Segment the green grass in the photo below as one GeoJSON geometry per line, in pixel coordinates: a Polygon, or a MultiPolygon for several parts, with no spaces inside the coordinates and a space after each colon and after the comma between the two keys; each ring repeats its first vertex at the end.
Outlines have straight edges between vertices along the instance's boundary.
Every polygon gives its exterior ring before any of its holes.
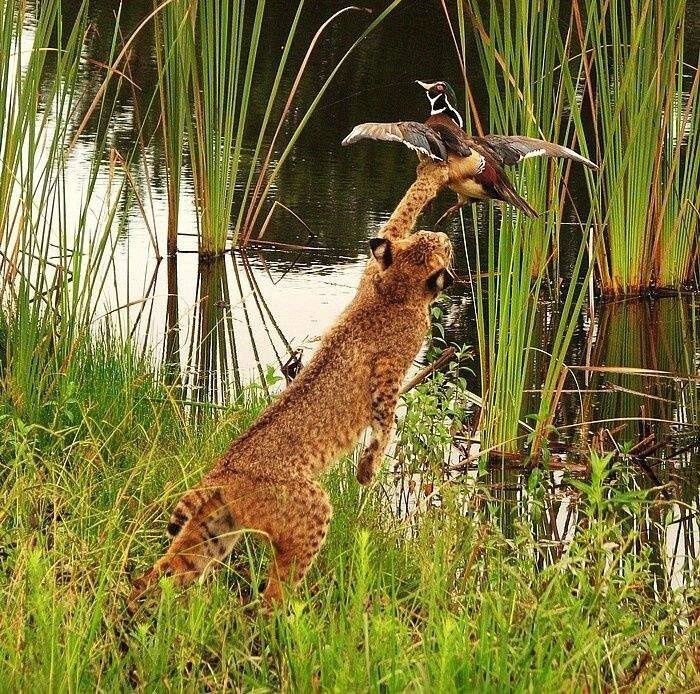
{"type": "MultiPolygon", "coordinates": [[[[65,176],[65,166],[72,135],[81,113],[78,79],[87,27],[87,2],[83,2],[74,25],[64,28],[58,0],[41,4],[33,36],[23,30],[25,3],[11,0],[4,9],[12,19],[0,18],[0,43],[6,43],[5,30],[14,36],[12,54],[0,54],[0,74],[12,73],[11,90],[0,95],[0,112],[6,114],[0,130],[0,246],[0,283],[2,294],[0,328],[5,338],[2,386],[23,418],[35,419],[45,402],[59,397],[60,375],[69,367],[98,321],[101,307],[99,300],[113,271],[111,261],[117,237],[113,227],[125,179],[108,139],[113,102],[106,98],[96,100],[97,136],[89,146],[89,167],[79,192],[65,176]],[[56,50],[53,41],[59,46],[52,74],[43,80],[45,56],[56,50]],[[111,162],[106,171],[101,167],[104,160],[111,162]],[[22,56],[22,61],[14,61],[14,56],[22,56]]],[[[117,16],[112,48],[114,52],[120,24],[117,16]]]]}
{"type": "MultiPolygon", "coordinates": [[[[697,585],[683,593],[667,590],[647,551],[633,551],[647,504],[638,493],[628,493],[609,462],[594,457],[594,477],[581,487],[577,537],[559,562],[538,569],[549,545],[531,534],[528,516],[520,516],[506,537],[499,528],[497,506],[484,503],[486,488],[443,485],[440,505],[419,516],[399,520],[389,512],[382,488],[360,489],[353,476],[353,460],[347,459],[323,478],[335,508],[329,539],[305,583],[285,608],[269,616],[260,610],[255,596],[270,553],[252,540],[212,579],[180,594],[166,583],[160,602],[131,620],[124,611],[130,576],[143,570],[163,549],[165,520],[179,494],[192,485],[259,410],[265,396],[259,388],[248,391],[219,417],[204,416],[196,428],[185,426],[182,409],[149,365],[107,340],[97,340],[63,376],[71,401],[48,402],[37,421],[21,420],[3,394],[0,441],[0,653],[2,690],[55,691],[186,689],[397,691],[617,689],[688,689],[700,682],[692,651],[700,634],[689,612],[698,599],[697,585]],[[245,608],[240,595],[251,591],[254,602],[245,608]]],[[[439,431],[433,447],[445,445],[439,431]]],[[[391,476],[381,482],[391,491],[391,476]]]]}

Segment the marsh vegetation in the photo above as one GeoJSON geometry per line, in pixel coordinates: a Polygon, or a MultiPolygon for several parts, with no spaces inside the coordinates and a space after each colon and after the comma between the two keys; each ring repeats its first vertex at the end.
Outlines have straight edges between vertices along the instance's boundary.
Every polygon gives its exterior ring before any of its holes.
{"type": "MultiPolygon", "coordinates": [[[[524,0],[433,2],[372,0],[369,13],[337,3],[285,3],[280,0],[172,0],[162,3],[6,0],[0,7],[0,500],[1,688],[11,690],[217,689],[482,690],[526,689],[685,690],[700,685],[698,562],[700,551],[699,335],[700,85],[697,8],[687,0],[559,0],[536,7],[524,0]],[[358,121],[422,119],[427,104],[412,80],[439,77],[456,86],[473,132],[516,132],[571,145],[600,164],[596,173],[545,160],[530,160],[513,176],[516,186],[543,215],[533,220],[493,206],[474,206],[449,222],[460,282],[433,310],[433,329],[417,371],[453,347],[455,355],[404,395],[395,441],[381,481],[365,492],[354,482],[352,455],[324,480],[336,509],[327,545],[299,594],[271,617],[255,607],[268,551],[253,539],[217,578],[181,595],[168,584],[155,611],[130,619],[123,608],[130,578],[157,556],[172,505],[278,391],[352,295],[366,259],[365,247],[414,177],[414,158],[397,147],[340,148],[341,139],[358,121]]],[[[420,225],[429,229],[449,201],[444,196],[420,225]]]]}

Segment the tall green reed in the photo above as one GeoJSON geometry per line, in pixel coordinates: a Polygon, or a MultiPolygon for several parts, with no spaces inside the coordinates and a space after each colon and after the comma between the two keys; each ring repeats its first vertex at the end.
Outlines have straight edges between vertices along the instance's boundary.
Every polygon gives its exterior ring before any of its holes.
{"type": "Polygon", "coordinates": [[[305,4],[304,0],[298,3],[290,24],[277,69],[270,83],[257,65],[258,52],[265,39],[265,24],[271,20],[264,0],[211,0],[205,3],[194,0],[174,0],[169,5],[156,5],[162,8],[161,30],[157,35],[164,130],[169,172],[169,251],[176,249],[177,216],[183,145],[181,124],[185,121],[186,141],[190,155],[198,216],[200,254],[207,256],[217,255],[240,240],[245,243],[253,232],[277,174],[332,80],[354,49],[402,0],[393,0],[370,24],[336,63],[284,144],[280,141],[284,127],[312,55],[322,34],[337,18],[356,7],[345,7],[331,15],[312,38],[287,93],[283,92],[285,74],[290,72],[290,61],[305,4]],[[265,98],[261,123],[251,122],[254,83],[256,98],[265,98]],[[251,152],[244,150],[244,144],[249,139],[254,145],[251,152]],[[191,99],[191,113],[186,102],[191,99]]]}
{"type": "Polygon", "coordinates": [[[668,124],[664,146],[666,153],[655,175],[661,179],[663,194],[654,232],[654,247],[653,251],[655,279],[657,287],[679,288],[691,282],[693,273],[699,270],[697,261],[700,250],[700,111],[700,71],[697,67],[686,102],[684,98],[684,74],[688,71],[679,62],[675,88],[669,91],[666,109],[668,124]]]}
{"type": "Polygon", "coordinates": [[[242,0],[208,0],[195,3],[192,17],[195,38],[190,45],[196,50],[191,61],[194,108],[194,124],[189,140],[197,202],[200,212],[200,254],[213,255],[223,252],[226,246],[229,225],[248,112],[265,7],[264,0],[253,3],[242,0]],[[251,4],[254,9],[254,16],[249,33],[246,23],[246,10],[251,4]]]}
{"type": "MultiPolygon", "coordinates": [[[[515,133],[563,143],[572,140],[573,121],[579,114],[571,112],[571,104],[566,89],[566,80],[571,78],[569,62],[571,53],[570,37],[561,35],[557,25],[562,6],[558,0],[537,8],[522,0],[506,0],[490,5],[488,19],[483,18],[478,2],[467,3],[468,17],[474,30],[478,53],[488,93],[488,110],[490,131],[504,134],[515,133]]],[[[551,254],[556,261],[558,253],[557,243],[565,210],[565,197],[558,182],[566,169],[566,180],[572,163],[536,158],[523,163],[509,172],[517,188],[541,214],[537,219],[522,218],[522,227],[528,238],[527,247],[532,277],[537,279],[548,262],[551,254]]],[[[459,13],[460,29],[464,31],[465,16],[459,13]]]]}
{"type": "MultiPolygon", "coordinates": [[[[88,149],[89,172],[79,191],[67,177],[68,151],[74,128],[81,112],[80,75],[82,49],[88,29],[86,1],[82,3],[73,26],[64,27],[60,0],[49,0],[39,6],[35,23],[26,22],[26,2],[9,0],[0,19],[0,45],[13,47],[13,51],[0,53],[0,73],[4,81],[0,106],[3,116],[0,134],[0,221],[0,280],[2,287],[0,330],[4,335],[2,383],[20,418],[40,418],[44,404],[56,396],[63,383],[60,376],[77,353],[80,342],[92,328],[111,267],[110,262],[116,237],[111,232],[124,177],[108,147],[108,128],[99,126],[98,135],[88,149]],[[48,53],[56,54],[48,80],[43,70],[48,53]],[[109,161],[106,173],[101,164],[109,161]]],[[[101,126],[109,121],[113,104],[103,98],[96,113],[101,126]]],[[[116,48],[118,17],[111,49],[116,48]]]]}
{"type": "MultiPolygon", "coordinates": [[[[257,79],[256,61],[265,19],[265,0],[250,0],[199,2],[195,0],[175,0],[167,5],[154,3],[161,16],[157,21],[156,48],[159,64],[162,120],[168,176],[168,253],[177,250],[177,236],[184,143],[188,144],[196,202],[200,253],[206,257],[223,253],[227,244],[236,188],[242,168],[247,166],[245,193],[249,190],[254,176],[261,145],[277,97],[304,3],[299,4],[289,31],[274,80],[267,95],[268,100],[255,151],[251,160],[243,156],[243,136],[247,132],[253,82],[257,79]]],[[[234,243],[238,234],[238,224],[234,231],[234,243]]],[[[239,222],[244,209],[240,205],[239,222]]]]}
{"type": "Polygon", "coordinates": [[[585,19],[578,15],[576,24],[585,66],[585,90],[593,113],[597,155],[602,166],[600,174],[600,198],[595,206],[595,227],[599,236],[596,246],[596,264],[603,294],[615,296],[639,294],[655,286],[679,289],[691,278],[698,250],[698,210],[700,206],[700,157],[698,69],[683,64],[686,0],[636,0],[620,3],[597,0],[583,0],[585,19]],[[691,72],[691,89],[684,95],[684,72],[691,72]]]}
{"type": "MultiPolygon", "coordinates": [[[[236,229],[243,233],[242,242],[247,242],[256,228],[256,224],[264,207],[267,203],[269,194],[282,166],[290,154],[302,131],[337,74],[354,51],[385,19],[403,0],[391,0],[387,5],[361,33],[335,63],[328,76],[317,90],[315,96],[279,155],[275,157],[275,162],[272,166],[272,160],[285,117],[290,111],[296,91],[307,68],[312,54],[322,34],[338,16],[348,11],[364,9],[356,6],[347,6],[331,15],[321,26],[314,36],[307,50],[289,94],[275,132],[268,146],[267,153],[262,163],[260,174],[246,204],[246,214],[244,219],[239,215],[236,229]]],[[[259,139],[256,148],[256,153],[263,140],[259,139]]],[[[247,184],[246,195],[249,189],[247,184]]]]}
{"type": "Polygon", "coordinates": [[[189,44],[193,37],[189,26],[191,22],[188,12],[189,0],[173,0],[170,4],[163,6],[154,19],[155,37],[155,50],[159,79],[160,108],[167,182],[168,214],[167,251],[169,256],[177,252],[177,237],[186,127],[189,122],[190,103],[189,94],[192,48],[189,44]]]}
{"type": "Polygon", "coordinates": [[[33,50],[26,56],[26,39],[23,34],[27,11],[26,3],[15,0],[9,0],[0,7],[0,217],[0,239],[7,244],[9,234],[18,222],[22,223],[21,209],[16,200],[22,182],[20,176],[23,159],[27,156],[35,157],[38,147],[24,154],[23,145],[28,136],[38,140],[37,128],[41,129],[39,105],[36,98],[39,89],[51,34],[57,19],[58,4],[55,0],[48,3],[38,18],[34,29],[33,50]]]}
{"type": "MultiPolygon", "coordinates": [[[[585,234],[581,235],[571,284],[559,308],[551,352],[543,383],[530,384],[533,350],[540,349],[535,330],[540,294],[548,271],[557,276],[556,261],[566,199],[559,183],[564,166],[556,162],[539,159],[523,163],[513,175],[514,184],[543,215],[533,221],[507,208],[499,215],[490,207],[486,219],[486,258],[481,254],[478,217],[474,216],[477,252],[475,273],[486,275],[486,289],[480,281],[474,283],[475,305],[480,353],[482,390],[481,439],[483,451],[522,452],[528,431],[532,454],[537,454],[555,415],[560,380],[565,371],[564,359],[583,300],[585,284],[576,283],[585,272],[585,234]],[[530,385],[542,388],[536,413],[524,412],[530,385]],[[523,416],[535,414],[535,427],[524,425],[523,416]]],[[[535,8],[523,0],[508,0],[492,4],[486,21],[477,2],[456,3],[460,50],[466,51],[468,26],[472,26],[489,96],[489,132],[525,134],[563,143],[571,140],[580,116],[578,102],[571,98],[567,83],[572,83],[570,40],[558,31],[559,1],[535,8]]],[[[567,230],[567,241],[577,233],[567,230]]],[[[585,142],[578,145],[585,152],[585,142]]]]}

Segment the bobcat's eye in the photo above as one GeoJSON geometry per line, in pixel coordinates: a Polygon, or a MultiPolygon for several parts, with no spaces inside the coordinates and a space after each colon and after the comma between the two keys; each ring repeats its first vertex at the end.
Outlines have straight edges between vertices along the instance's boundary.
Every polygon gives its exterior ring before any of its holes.
{"type": "Polygon", "coordinates": [[[454,283],[454,276],[451,271],[446,268],[443,268],[429,277],[427,281],[428,288],[433,292],[438,293],[446,289],[454,283]]]}

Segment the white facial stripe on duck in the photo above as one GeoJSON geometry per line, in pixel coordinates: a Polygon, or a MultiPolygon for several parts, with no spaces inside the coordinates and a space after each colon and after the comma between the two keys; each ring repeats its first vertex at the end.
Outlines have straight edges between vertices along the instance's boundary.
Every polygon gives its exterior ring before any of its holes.
{"type": "Polygon", "coordinates": [[[426,90],[426,94],[431,105],[431,115],[446,113],[459,127],[463,129],[464,123],[461,115],[457,109],[452,105],[447,97],[446,86],[442,83],[438,82],[430,84],[418,81],[416,82],[426,90]],[[442,91],[436,91],[435,88],[438,84],[442,86],[442,91]]]}
{"type": "Polygon", "coordinates": [[[434,98],[428,97],[431,103],[431,115],[434,115],[445,112],[462,130],[464,126],[463,120],[460,113],[452,106],[444,93],[440,93],[434,98]]]}

